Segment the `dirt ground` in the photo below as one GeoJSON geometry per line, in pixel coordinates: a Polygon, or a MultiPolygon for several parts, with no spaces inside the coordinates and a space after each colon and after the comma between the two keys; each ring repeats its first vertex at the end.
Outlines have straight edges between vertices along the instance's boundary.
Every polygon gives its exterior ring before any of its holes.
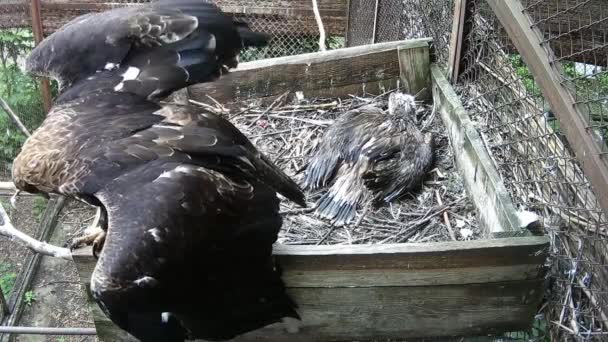
{"type": "MultiPolygon", "coordinates": [[[[87,328],[95,327],[86,302],[84,290],[80,284],[75,266],[72,262],[44,256],[30,289],[30,295],[18,326],[87,328]]],[[[92,219],[95,213],[91,208],[75,202],[68,202],[60,214],[57,226],[51,239],[51,243],[61,246],[76,232],[85,228],[92,219]]],[[[29,234],[34,234],[38,228],[37,210],[32,199],[20,199],[17,211],[12,216],[13,223],[18,228],[29,234]]],[[[0,263],[9,265],[12,272],[18,273],[23,266],[29,251],[16,246],[13,242],[0,238],[0,263]]],[[[92,336],[61,336],[17,335],[14,340],[18,342],[40,342],[44,341],[63,342],[92,342],[98,340],[92,336]]]]}

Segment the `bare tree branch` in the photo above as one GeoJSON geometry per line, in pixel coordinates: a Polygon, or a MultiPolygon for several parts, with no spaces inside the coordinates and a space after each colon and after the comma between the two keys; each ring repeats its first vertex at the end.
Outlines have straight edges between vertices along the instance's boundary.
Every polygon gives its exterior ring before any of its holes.
{"type": "Polygon", "coordinates": [[[13,182],[0,182],[0,190],[11,191],[16,191],[16,188],[13,182]]]}
{"type": "Polygon", "coordinates": [[[20,231],[13,226],[7,213],[0,202],[0,235],[6,236],[13,240],[18,240],[21,244],[35,252],[45,255],[59,258],[67,260],[72,260],[72,255],[70,249],[58,247],[44,242],[39,241],[20,231]]]}
{"type": "Polygon", "coordinates": [[[0,98],[0,106],[8,115],[12,120],[27,137],[31,136],[30,132],[28,130],[8,104],[1,96],[0,98]]]}
{"type": "Polygon", "coordinates": [[[319,42],[319,50],[322,51],[326,51],[326,47],[325,43],[326,39],[326,35],[324,27],[320,13],[318,6],[317,0],[312,0],[313,8],[313,10],[315,17],[319,30],[320,35],[319,42]]]}

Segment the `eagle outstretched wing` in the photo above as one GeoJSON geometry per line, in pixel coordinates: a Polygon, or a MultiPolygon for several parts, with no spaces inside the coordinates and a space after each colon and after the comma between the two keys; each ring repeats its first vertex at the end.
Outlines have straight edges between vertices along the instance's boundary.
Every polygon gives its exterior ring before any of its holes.
{"type": "Polygon", "coordinates": [[[188,105],[161,104],[158,100],[174,91],[195,83],[210,81],[237,63],[237,54],[243,47],[265,42],[265,36],[253,33],[243,24],[235,23],[212,5],[199,0],[166,0],[136,8],[127,8],[86,16],[73,21],[37,47],[28,61],[29,71],[58,78],[65,86],[44,122],[28,139],[13,164],[13,180],[18,189],[33,192],[62,194],[103,208],[106,236],[92,279],[92,293],[100,306],[114,322],[143,341],[182,342],[184,338],[227,339],[288,317],[298,317],[293,304],[284,291],[280,275],[273,263],[272,248],[282,223],[277,193],[305,207],[304,195],[298,185],[256,149],[246,137],[226,119],[188,105]]]}
{"type": "Polygon", "coordinates": [[[143,341],[180,341],[186,336],[213,340],[226,339],[280,321],[285,317],[299,318],[294,309],[295,305],[285,294],[280,277],[273,264],[272,247],[282,223],[278,210],[279,201],[271,188],[261,183],[246,181],[196,165],[158,160],[132,170],[113,181],[96,195],[108,211],[108,231],[103,251],[93,273],[91,283],[92,294],[109,317],[120,326],[143,341]]]}
{"type": "Polygon", "coordinates": [[[27,142],[14,164],[15,182],[23,189],[22,180],[35,183],[27,185],[47,191],[53,191],[104,207],[106,213],[107,231],[102,251],[93,276],[92,291],[99,304],[113,321],[143,341],[183,341],[183,334],[210,339],[225,339],[278,321],[286,317],[297,317],[293,304],[284,291],[280,275],[273,264],[272,248],[282,224],[277,192],[305,207],[304,195],[296,184],[257,150],[243,134],[226,119],[193,106],[154,103],[136,95],[107,90],[88,93],[54,107],[42,126],[27,142]],[[54,158],[38,156],[56,150],[54,158]]]}
{"type": "MultiPolygon", "coordinates": [[[[35,47],[25,62],[25,70],[31,73],[56,79],[63,90],[76,82],[99,71],[121,67],[127,70],[127,64],[140,69],[148,64],[146,59],[153,48],[157,55],[155,59],[180,59],[179,66],[194,76],[191,83],[210,81],[229,68],[235,68],[238,63],[238,53],[245,47],[266,45],[268,38],[265,34],[252,32],[245,23],[235,21],[223,13],[216,5],[200,0],[161,0],[140,6],[114,9],[100,13],[88,14],[76,18],[48,37],[35,47]],[[193,65],[200,65],[201,58],[205,60],[205,70],[195,69],[187,70],[193,65]]],[[[157,67],[163,64],[151,62],[157,67]]]]}
{"type": "Polygon", "coordinates": [[[374,136],[367,128],[371,122],[376,122],[369,117],[384,116],[382,109],[374,105],[367,105],[362,107],[345,112],[336,120],[322,136],[320,144],[310,160],[306,169],[303,183],[305,188],[316,189],[322,188],[328,185],[334,178],[343,162],[350,163],[358,159],[362,147],[374,136]]]}

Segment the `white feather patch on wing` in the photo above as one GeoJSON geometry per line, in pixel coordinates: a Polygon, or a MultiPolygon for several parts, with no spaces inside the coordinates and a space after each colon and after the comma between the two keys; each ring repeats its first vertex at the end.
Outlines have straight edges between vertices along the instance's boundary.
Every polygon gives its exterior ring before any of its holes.
{"type": "Polygon", "coordinates": [[[161,241],[160,230],[157,228],[151,228],[153,229],[149,229],[148,232],[153,237],[155,242],[159,242],[161,241]]]}
{"type": "Polygon", "coordinates": [[[123,79],[119,84],[115,86],[114,90],[117,91],[121,91],[124,87],[124,81],[132,80],[136,79],[139,75],[140,73],[140,69],[135,67],[130,66],[122,75],[123,79]]]}

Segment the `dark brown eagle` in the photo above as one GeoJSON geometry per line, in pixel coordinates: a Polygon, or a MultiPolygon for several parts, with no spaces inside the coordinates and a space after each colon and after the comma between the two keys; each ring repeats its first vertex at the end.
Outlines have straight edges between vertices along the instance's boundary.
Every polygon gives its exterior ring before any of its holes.
{"type": "Polygon", "coordinates": [[[316,214],[331,221],[334,225],[339,226],[350,223],[355,218],[357,207],[371,198],[375,207],[398,199],[421,183],[433,163],[433,140],[430,133],[422,134],[415,124],[416,105],[414,96],[402,93],[393,93],[389,95],[387,113],[375,105],[368,105],[348,111],[341,115],[322,137],[321,142],[305,171],[304,186],[312,190],[330,187],[317,202],[316,214]]]}
{"type": "Polygon", "coordinates": [[[79,241],[97,242],[94,250],[100,255],[91,280],[91,294],[112,321],[142,341],[182,341],[189,339],[225,340],[282,320],[287,317],[299,318],[294,304],[286,294],[280,275],[272,259],[272,246],[282,225],[277,193],[305,207],[305,198],[300,188],[252,145],[250,141],[227,120],[193,106],[162,103],[158,101],[174,91],[195,83],[212,81],[237,64],[237,55],[244,47],[265,45],[267,36],[252,32],[243,23],[235,23],[215,6],[201,1],[158,1],[139,7],[87,15],[74,20],[40,44],[30,55],[26,65],[30,72],[53,77],[62,83],[61,92],[44,122],[25,143],[13,166],[13,180],[18,189],[39,194],[61,194],[102,208],[102,230],[79,241]]]}

